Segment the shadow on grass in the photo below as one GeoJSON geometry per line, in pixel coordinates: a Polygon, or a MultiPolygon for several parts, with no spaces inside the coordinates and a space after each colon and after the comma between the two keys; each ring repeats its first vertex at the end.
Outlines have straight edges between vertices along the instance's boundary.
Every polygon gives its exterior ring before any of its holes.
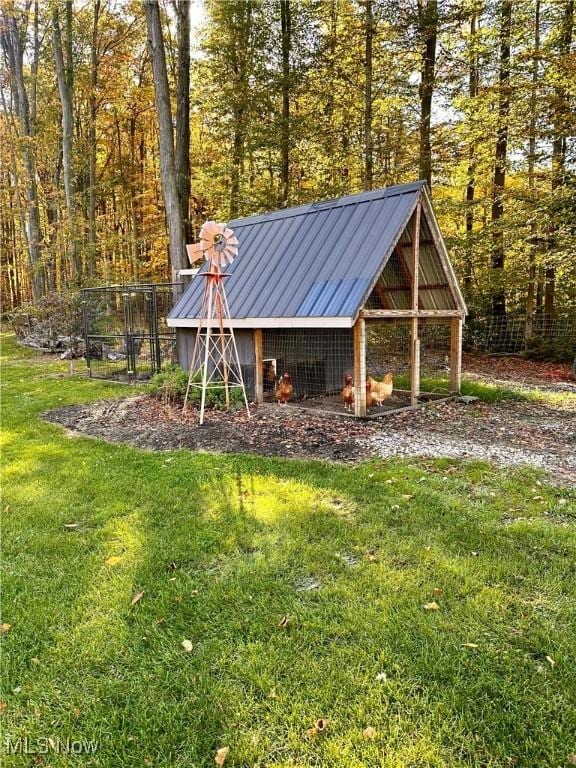
{"type": "MultiPolygon", "coordinates": [[[[19,415],[20,421],[35,425],[7,453],[14,462],[7,519],[5,609],[13,626],[6,638],[9,733],[35,738],[52,735],[99,740],[99,751],[85,765],[211,766],[215,748],[230,745],[229,765],[325,766],[506,766],[512,760],[529,767],[563,764],[575,728],[571,699],[576,687],[570,661],[574,648],[574,532],[570,527],[555,526],[543,513],[555,505],[559,492],[541,486],[534,493],[535,472],[499,474],[483,463],[380,461],[354,468],[230,455],[154,454],[80,438],[66,439],[55,428],[19,415]],[[328,718],[325,736],[309,737],[305,731],[320,717],[328,718]],[[510,510],[534,522],[503,525],[510,510]],[[361,736],[367,725],[377,729],[374,741],[361,736]],[[184,638],[192,642],[191,653],[182,648],[184,638]]],[[[43,400],[74,399],[76,383],[44,382],[43,400]]],[[[70,757],[50,755],[52,765],[68,765],[70,757]]]]}

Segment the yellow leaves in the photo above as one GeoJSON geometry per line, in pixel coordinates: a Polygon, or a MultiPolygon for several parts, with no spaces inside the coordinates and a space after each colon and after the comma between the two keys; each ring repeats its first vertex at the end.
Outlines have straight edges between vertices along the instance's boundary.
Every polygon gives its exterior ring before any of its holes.
{"type": "Polygon", "coordinates": [[[286,628],[289,624],[291,621],[291,617],[287,614],[282,617],[282,618],[278,624],[279,629],[280,628],[286,628]]]}
{"type": "Polygon", "coordinates": [[[324,734],[327,728],[327,720],[323,718],[319,718],[314,725],[306,730],[307,737],[315,737],[324,734]]]}
{"type": "Polygon", "coordinates": [[[568,757],[568,762],[571,766],[572,765],[576,766],[576,753],[571,753],[568,757]]]}
{"type": "Polygon", "coordinates": [[[226,760],[229,753],[229,747],[221,747],[216,751],[214,759],[215,764],[218,768],[222,768],[226,760]]]}
{"type": "Polygon", "coordinates": [[[0,631],[4,634],[5,634],[9,633],[12,627],[13,626],[9,623],[4,623],[0,624],[0,631]]]}
{"type": "Polygon", "coordinates": [[[548,655],[545,657],[547,662],[549,663],[551,667],[554,667],[556,663],[554,659],[550,656],[548,655]]]}
{"type": "Polygon", "coordinates": [[[6,709],[6,703],[2,701],[1,703],[0,701],[0,715],[1,717],[4,713],[6,709]]]}
{"type": "Polygon", "coordinates": [[[427,603],[423,605],[424,610],[431,611],[435,611],[439,610],[440,607],[437,602],[433,601],[427,603]]]}
{"type": "Polygon", "coordinates": [[[181,644],[184,651],[187,652],[191,652],[193,648],[193,645],[191,641],[187,639],[184,639],[181,644]]]}
{"type": "Polygon", "coordinates": [[[474,649],[479,647],[478,644],[470,642],[467,642],[462,644],[462,647],[474,649]]]}
{"type": "Polygon", "coordinates": [[[367,740],[373,740],[377,737],[377,733],[376,729],[370,726],[367,726],[362,732],[363,738],[367,740]]]}
{"type": "Polygon", "coordinates": [[[105,562],[106,564],[110,566],[114,566],[121,562],[121,557],[117,556],[110,556],[105,562]]]}

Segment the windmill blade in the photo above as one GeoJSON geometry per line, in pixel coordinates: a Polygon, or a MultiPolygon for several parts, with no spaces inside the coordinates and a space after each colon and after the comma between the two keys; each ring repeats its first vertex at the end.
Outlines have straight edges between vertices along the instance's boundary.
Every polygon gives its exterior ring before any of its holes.
{"type": "Polygon", "coordinates": [[[199,259],[201,259],[203,255],[202,243],[195,243],[193,244],[186,244],[186,249],[189,261],[192,267],[199,259]]]}
{"type": "Polygon", "coordinates": [[[211,220],[204,223],[201,228],[200,233],[200,238],[203,240],[212,240],[215,234],[221,234],[221,230],[217,222],[211,220]]]}
{"type": "Polygon", "coordinates": [[[227,226],[225,225],[224,224],[225,228],[223,232],[224,237],[228,240],[232,237],[234,236],[234,231],[227,226]]]}

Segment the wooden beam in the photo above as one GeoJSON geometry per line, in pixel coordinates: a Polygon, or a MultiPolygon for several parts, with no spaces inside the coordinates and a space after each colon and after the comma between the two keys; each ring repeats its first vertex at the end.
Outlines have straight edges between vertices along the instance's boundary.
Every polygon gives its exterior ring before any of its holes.
{"type": "MultiPolygon", "coordinates": [[[[449,283],[434,283],[432,284],[420,284],[419,287],[420,290],[431,290],[438,289],[449,288],[449,283]]],[[[411,292],[411,286],[386,286],[382,289],[387,292],[411,292]]]]}
{"type": "Polygon", "coordinates": [[[366,350],[365,327],[365,322],[363,318],[359,318],[354,325],[353,340],[354,338],[354,376],[355,398],[354,404],[356,416],[366,416],[366,350]]]}
{"type": "Polygon", "coordinates": [[[410,383],[411,403],[412,407],[417,405],[420,392],[420,340],[418,336],[418,318],[414,317],[411,321],[411,336],[410,359],[410,383]]]}
{"type": "MultiPolygon", "coordinates": [[[[434,241],[429,239],[421,239],[420,242],[420,246],[422,246],[435,245],[434,241]]],[[[398,247],[403,248],[412,248],[413,244],[412,242],[407,242],[405,243],[398,243],[398,247]]]]}
{"type": "Polygon", "coordinates": [[[254,332],[255,368],[255,402],[260,405],[264,400],[264,386],[263,377],[264,373],[263,366],[263,331],[260,329],[255,329],[254,332]]]}
{"type": "Polygon", "coordinates": [[[413,317],[428,318],[436,317],[439,318],[444,317],[448,318],[455,317],[462,317],[464,313],[460,310],[449,310],[445,309],[439,310],[424,310],[420,309],[396,310],[390,310],[386,309],[382,310],[369,309],[362,311],[360,316],[365,319],[405,318],[409,319],[413,317]]]}
{"type": "Polygon", "coordinates": [[[415,313],[411,320],[410,376],[411,406],[417,405],[420,392],[420,343],[418,331],[419,267],[420,228],[421,210],[421,203],[419,199],[414,215],[412,243],[412,311],[415,313]]]}
{"type": "Polygon", "coordinates": [[[450,364],[450,381],[451,391],[455,393],[460,393],[461,383],[462,349],[462,339],[463,321],[461,317],[451,319],[451,341],[450,364]]]}
{"type": "Polygon", "coordinates": [[[412,309],[417,311],[418,307],[419,268],[420,229],[421,209],[421,204],[419,200],[414,215],[412,250],[412,309]]]}

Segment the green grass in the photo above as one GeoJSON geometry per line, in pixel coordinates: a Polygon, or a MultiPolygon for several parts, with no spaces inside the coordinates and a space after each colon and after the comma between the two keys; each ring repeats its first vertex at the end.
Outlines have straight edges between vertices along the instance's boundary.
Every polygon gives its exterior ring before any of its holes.
{"type": "MultiPolygon", "coordinates": [[[[216,748],[230,747],[226,766],[422,768],[468,766],[541,768],[565,766],[576,747],[576,515],[574,494],[544,485],[535,471],[498,471],[483,463],[377,461],[354,467],[250,457],[147,452],[69,435],[38,417],[47,408],[123,394],[125,388],[59,374],[65,367],[32,358],[5,336],[2,384],[4,447],[3,621],[12,625],[3,636],[3,738],[28,738],[31,749],[43,738],[97,741],[94,755],[71,756],[50,751],[41,758],[49,766],[173,766],[195,768],[213,766],[216,748]],[[320,716],[328,720],[326,734],[314,737],[305,733],[320,716]],[[366,741],[361,733],[368,725],[376,729],[376,739],[366,741]],[[311,578],[321,584],[319,589],[297,590],[311,578]],[[194,643],[190,654],[181,648],[184,638],[194,643]],[[131,597],[143,590],[143,599],[131,607],[131,597]],[[292,618],[286,628],[277,626],[286,613],[292,618]],[[422,608],[435,600],[440,610],[422,608]]],[[[40,756],[3,754],[3,766],[32,766],[40,756]]]]}
{"type": "MultiPolygon", "coordinates": [[[[494,403],[509,400],[542,402],[560,405],[565,402],[569,402],[573,395],[560,392],[556,393],[527,387],[504,386],[484,381],[463,378],[461,385],[461,394],[475,396],[486,403],[494,403]]],[[[449,396],[451,392],[449,379],[442,377],[423,376],[420,382],[420,388],[423,393],[434,393],[449,396]]],[[[394,375],[394,385],[396,389],[410,390],[409,374],[394,375]]]]}

